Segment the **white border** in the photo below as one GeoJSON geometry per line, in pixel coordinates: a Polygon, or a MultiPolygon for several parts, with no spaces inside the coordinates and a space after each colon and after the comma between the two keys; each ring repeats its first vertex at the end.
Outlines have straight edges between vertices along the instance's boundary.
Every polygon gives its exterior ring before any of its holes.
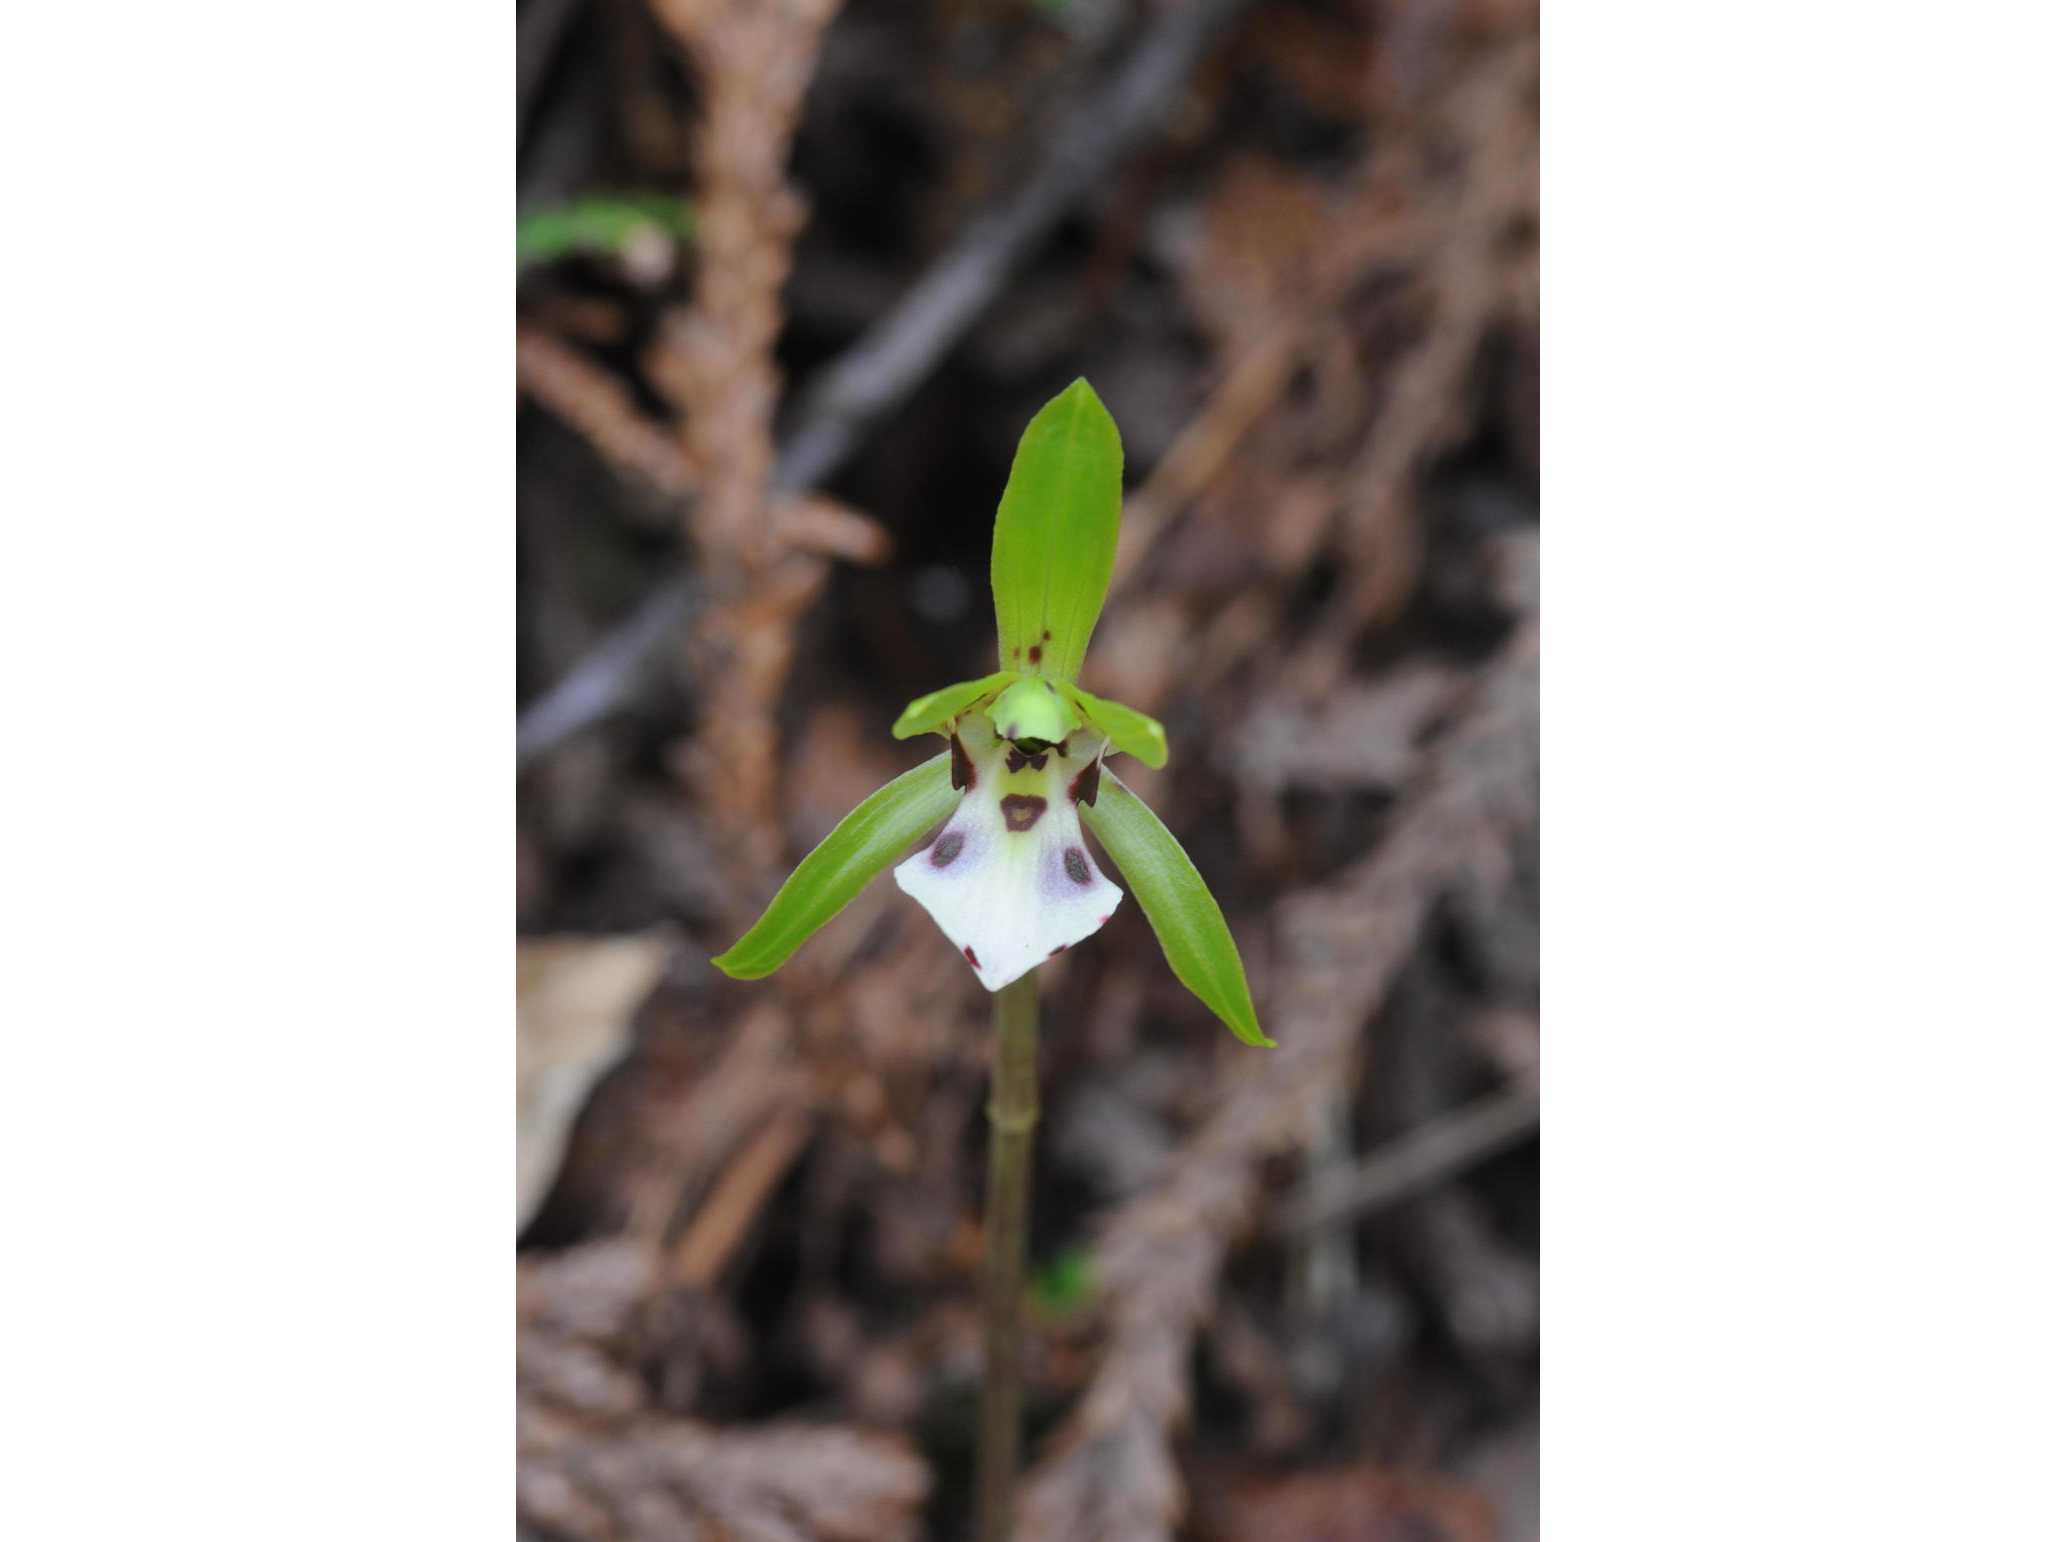
{"type": "Polygon", "coordinates": [[[513,574],[511,12],[396,4],[333,8],[251,5],[28,8],[8,21],[0,120],[8,167],[0,541],[0,641],[6,661],[4,1081],[0,1147],[9,1196],[0,1353],[11,1423],[5,1527],[12,1536],[505,1537],[512,1531],[511,1203],[513,574]]]}
{"type": "Polygon", "coordinates": [[[1544,104],[1545,798],[1544,1527],[1559,1539],[2011,1537],[2049,1529],[2045,1478],[2055,1279],[2049,1266],[2051,802],[2052,332],[2047,7],[1569,4],[1546,7],[1544,104]]]}

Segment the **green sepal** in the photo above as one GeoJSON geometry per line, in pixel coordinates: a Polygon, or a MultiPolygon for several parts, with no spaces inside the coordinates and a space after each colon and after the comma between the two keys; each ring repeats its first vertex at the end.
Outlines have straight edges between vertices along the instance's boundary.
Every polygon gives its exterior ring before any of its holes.
{"type": "Polygon", "coordinates": [[[1076,678],[1105,599],[1113,567],[1120,520],[1122,449],[1117,426],[1089,384],[1081,378],[1042,408],[1031,421],[1020,440],[995,524],[991,567],[1001,666],[1069,681],[1076,678]]]}
{"type": "Polygon", "coordinates": [[[1149,921],[1176,976],[1244,1042],[1257,1047],[1275,1047],[1259,1026],[1239,954],[1220,908],[1183,849],[1154,813],[1111,772],[1103,772],[1095,805],[1080,805],[1081,816],[1116,864],[1149,921]]]}
{"type": "Polygon", "coordinates": [[[927,694],[908,704],[892,727],[894,739],[904,739],[923,733],[942,731],[946,725],[987,697],[996,694],[1018,678],[1014,671],[1000,671],[980,679],[955,683],[927,694]]]}
{"type": "Polygon", "coordinates": [[[1070,683],[1065,683],[1061,688],[1088,723],[1109,739],[1114,748],[1131,755],[1152,769],[1161,769],[1168,761],[1168,746],[1163,726],[1158,720],[1116,701],[1096,697],[1070,683]]]}
{"type": "Polygon", "coordinates": [[[735,979],[759,979],[775,971],[816,931],[850,902],[868,881],[900,857],[914,840],[949,814],[961,795],[951,786],[951,755],[945,752],[894,779],[857,806],[794,870],[756,923],[736,944],[711,962],[735,979]]]}
{"type": "Polygon", "coordinates": [[[1048,679],[1023,678],[1003,692],[987,711],[1000,737],[1010,740],[1028,740],[1052,743],[1065,739],[1081,726],[1077,710],[1048,679]]]}

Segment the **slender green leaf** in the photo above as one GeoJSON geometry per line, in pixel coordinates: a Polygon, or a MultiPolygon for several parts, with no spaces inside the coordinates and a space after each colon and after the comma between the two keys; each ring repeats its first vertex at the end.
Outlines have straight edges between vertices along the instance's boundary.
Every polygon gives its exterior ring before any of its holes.
{"type": "Polygon", "coordinates": [[[1000,736],[1010,740],[1036,740],[1053,743],[1066,738],[1081,725],[1077,711],[1046,678],[1024,678],[1009,688],[992,705],[988,713],[1000,736]]]}
{"type": "Polygon", "coordinates": [[[760,979],[777,969],[820,927],[835,916],[870,880],[902,854],[913,841],[948,814],[960,796],[950,783],[950,755],[946,752],[899,776],[863,801],[803,860],[745,936],[712,963],[736,979],[760,979]]]}
{"type": "Polygon", "coordinates": [[[1120,518],[1122,450],[1117,426],[1089,384],[1080,378],[1037,413],[1022,436],[999,509],[993,540],[991,573],[1002,666],[1065,680],[1075,680],[1104,602],[1114,561],[1120,518]]]}
{"type": "Polygon", "coordinates": [[[1254,1046],[1273,1047],[1259,1026],[1239,955],[1220,908],[1183,849],[1154,813],[1111,772],[1103,772],[1095,805],[1079,807],[1085,822],[1107,850],[1144,911],[1176,976],[1243,1041],[1254,1046]]]}
{"type": "Polygon", "coordinates": [[[1091,725],[1109,738],[1116,749],[1133,756],[1151,769],[1161,769],[1168,760],[1168,747],[1163,727],[1156,719],[1118,702],[1094,696],[1068,682],[1062,689],[1091,725]]]}
{"type": "Polygon", "coordinates": [[[892,730],[893,738],[905,739],[918,734],[937,731],[987,696],[997,694],[1017,678],[1013,671],[1000,671],[980,679],[956,683],[925,695],[912,702],[902,711],[892,730]]]}

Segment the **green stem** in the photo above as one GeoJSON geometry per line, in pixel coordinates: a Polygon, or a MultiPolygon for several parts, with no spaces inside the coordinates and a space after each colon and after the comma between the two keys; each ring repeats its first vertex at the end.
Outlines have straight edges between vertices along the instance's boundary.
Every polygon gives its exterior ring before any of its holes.
{"type": "Polygon", "coordinates": [[[1013,1497],[1020,1444],[1021,1372],[1021,1288],[1027,1224],[1033,1127],[1038,1117],[1037,1031],[1039,986],[1033,969],[994,996],[995,1049],[992,1094],[988,1109],[991,1132],[986,1204],[985,1367],[980,1413],[977,1536],[980,1542],[1006,1542],[1012,1530],[1013,1497]]]}

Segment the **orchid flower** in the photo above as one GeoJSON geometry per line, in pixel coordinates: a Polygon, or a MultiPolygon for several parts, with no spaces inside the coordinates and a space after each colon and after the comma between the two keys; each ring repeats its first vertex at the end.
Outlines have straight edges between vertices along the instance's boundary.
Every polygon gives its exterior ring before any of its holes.
{"type": "Polygon", "coordinates": [[[1092,388],[1080,378],[1037,413],[1020,442],[994,527],[991,570],[1001,669],[940,689],[911,702],[892,728],[895,739],[933,733],[947,740],[946,750],[885,785],[851,812],[795,870],[753,928],[713,963],[738,980],[766,977],[919,837],[940,823],[941,830],[893,868],[898,887],[923,906],[985,987],[994,992],[1100,929],[1123,900],[1086,845],[1081,827],[1091,830],[1134,893],[1177,977],[1247,1043],[1264,1045],[1240,958],[1219,907],[1177,840],[1104,762],[1122,752],[1155,769],[1167,764],[1163,725],[1133,708],[1089,694],[1076,683],[1111,579],[1120,518],[1122,451],[1117,427],[1092,388]]]}

